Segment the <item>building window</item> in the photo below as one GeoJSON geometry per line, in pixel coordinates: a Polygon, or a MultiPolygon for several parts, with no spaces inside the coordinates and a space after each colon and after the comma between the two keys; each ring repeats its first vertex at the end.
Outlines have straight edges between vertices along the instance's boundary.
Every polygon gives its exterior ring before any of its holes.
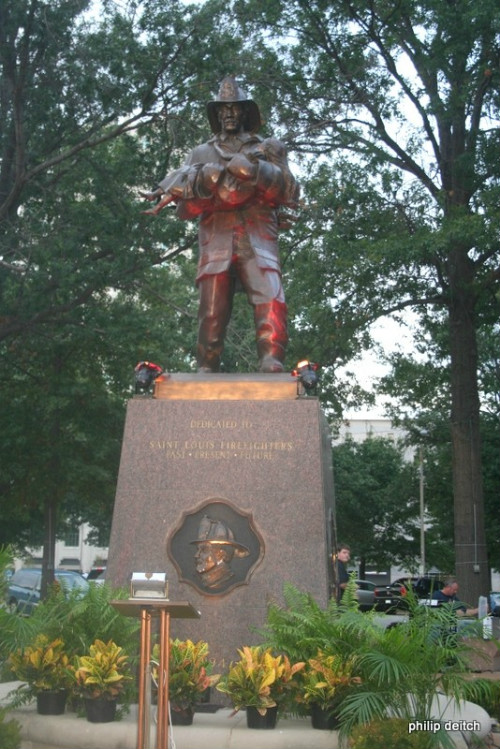
{"type": "Polygon", "coordinates": [[[67,530],[64,536],[64,542],[65,546],[74,547],[79,547],[79,542],[80,534],[79,527],[74,527],[74,528],[67,530]]]}

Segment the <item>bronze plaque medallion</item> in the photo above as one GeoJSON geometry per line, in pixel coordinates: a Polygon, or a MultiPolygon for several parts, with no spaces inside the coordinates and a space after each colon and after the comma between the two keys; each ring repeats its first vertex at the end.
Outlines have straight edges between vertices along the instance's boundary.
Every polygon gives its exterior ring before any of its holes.
{"type": "Polygon", "coordinates": [[[237,586],[248,584],[253,572],[264,556],[264,545],[262,537],[255,527],[252,514],[243,512],[226,499],[214,498],[206,501],[195,509],[183,513],[180,523],[167,538],[167,552],[178,572],[180,581],[190,584],[200,593],[207,596],[218,596],[227,594],[237,586]]]}

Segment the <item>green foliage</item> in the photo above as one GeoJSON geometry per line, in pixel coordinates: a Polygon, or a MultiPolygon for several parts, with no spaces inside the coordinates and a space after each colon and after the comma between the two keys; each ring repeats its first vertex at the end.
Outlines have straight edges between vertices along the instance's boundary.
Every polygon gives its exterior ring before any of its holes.
{"type": "Polygon", "coordinates": [[[419,529],[418,523],[419,503],[418,468],[407,461],[404,454],[404,447],[387,438],[370,437],[359,443],[349,438],[334,447],[332,451],[335,481],[338,538],[344,539],[351,547],[353,555],[360,559],[363,565],[368,562],[381,568],[396,564],[411,570],[419,551],[418,537],[419,529]],[[368,516],[371,522],[366,522],[368,516]]]}
{"type": "MultiPolygon", "coordinates": [[[[0,662],[7,662],[9,654],[14,650],[30,652],[37,640],[64,642],[65,662],[67,657],[69,681],[67,685],[76,696],[103,691],[109,695],[119,694],[124,711],[136,695],[135,683],[128,675],[129,665],[138,662],[138,633],[139,623],[137,619],[123,616],[109,603],[113,599],[127,597],[127,590],[113,590],[107,585],[91,585],[83,599],[73,595],[65,596],[57,586],[53,589],[47,599],[38,606],[30,617],[22,617],[0,608],[0,662]],[[78,680],[78,688],[75,692],[74,662],[85,653],[90,660],[82,661],[78,680]],[[120,679],[116,680],[116,669],[122,669],[120,679]],[[96,680],[86,683],[86,679],[96,680]]],[[[31,698],[34,690],[30,687],[12,695],[11,704],[22,704],[31,698]]]]}
{"type": "Polygon", "coordinates": [[[311,595],[300,591],[291,584],[285,584],[283,593],[284,597],[284,606],[277,604],[271,604],[268,609],[265,627],[259,632],[265,644],[278,652],[286,653],[291,660],[307,660],[316,656],[318,649],[328,653],[336,653],[348,658],[369,639],[378,635],[378,629],[373,625],[372,616],[359,613],[355,599],[349,601],[349,594],[352,587],[351,581],[344,595],[347,604],[338,605],[334,599],[330,599],[324,610],[311,595]]]}
{"type": "MultiPolygon", "coordinates": [[[[195,643],[190,640],[182,641],[178,639],[170,640],[169,677],[169,698],[173,710],[189,707],[200,701],[200,697],[206,689],[216,684],[220,678],[218,674],[212,674],[212,663],[209,657],[209,650],[208,643],[201,641],[195,643]]],[[[159,645],[155,643],[152,653],[153,661],[158,661],[159,655],[159,645]]],[[[153,667],[152,673],[153,679],[157,682],[157,667],[153,667]]]]}
{"type": "MultiPolygon", "coordinates": [[[[357,724],[385,718],[388,711],[393,716],[405,719],[431,720],[434,712],[433,701],[436,694],[445,693],[455,700],[463,699],[468,688],[467,654],[473,649],[468,640],[456,635],[456,616],[450,611],[430,609],[416,605],[410,612],[410,619],[401,625],[384,630],[377,640],[358,654],[358,664],[361,683],[358,689],[346,697],[339,712],[343,733],[350,733],[357,724]]],[[[447,740],[446,732],[441,732],[435,736],[445,747],[447,740]]],[[[486,681],[478,680],[484,690],[490,689],[486,681]]]]}
{"type": "Polygon", "coordinates": [[[123,649],[110,640],[106,643],[97,638],[89,649],[89,655],[76,656],[74,676],[76,684],[75,691],[81,696],[91,698],[105,698],[110,700],[115,699],[123,692],[126,682],[132,679],[129,672],[128,656],[123,649]]]}
{"type": "MultiPolygon", "coordinates": [[[[330,603],[324,610],[309,596],[289,585],[284,588],[285,606],[273,605],[269,607],[266,625],[262,633],[267,645],[287,654],[293,660],[301,655],[308,662],[321,650],[325,659],[332,656],[332,663],[341,663],[346,669],[352,667],[352,683],[343,697],[338,713],[341,734],[348,737],[356,726],[387,718],[388,714],[404,720],[428,720],[433,718],[433,699],[437,693],[445,693],[455,700],[481,695],[484,702],[491,694],[491,681],[474,678],[474,686],[468,679],[468,656],[473,649],[473,639],[457,634],[457,618],[449,606],[437,609],[420,606],[410,595],[408,616],[395,626],[383,628],[376,614],[366,614],[330,603]]],[[[439,734],[439,741],[446,742],[444,732],[439,734]]]]}
{"type": "Polygon", "coordinates": [[[386,718],[372,721],[354,728],[349,740],[349,749],[432,749],[433,744],[433,735],[423,731],[409,733],[407,720],[400,718],[386,718]]]}
{"type": "Polygon", "coordinates": [[[60,639],[64,641],[66,651],[70,659],[87,651],[96,638],[106,641],[113,640],[126,650],[133,662],[138,659],[138,633],[139,623],[135,618],[123,616],[110,604],[110,600],[127,596],[126,591],[112,589],[107,585],[91,585],[84,597],[80,598],[70,594],[66,597],[61,590],[55,587],[47,599],[37,606],[30,617],[22,617],[0,609],[0,660],[5,660],[12,651],[28,647],[41,635],[53,640],[60,639]]]}
{"type": "Polygon", "coordinates": [[[12,572],[13,558],[13,551],[11,547],[7,545],[0,545],[0,604],[6,600],[9,583],[9,573],[12,572]]]}
{"type": "Polygon", "coordinates": [[[20,734],[21,727],[17,720],[12,719],[7,721],[6,718],[6,711],[4,708],[0,708],[0,746],[4,749],[18,749],[21,745],[21,732],[20,734]]]}
{"type": "MultiPolygon", "coordinates": [[[[479,420],[482,405],[496,400],[497,388],[483,374],[487,355],[480,344],[485,330],[494,338],[499,315],[498,230],[500,177],[498,129],[490,126],[499,113],[499,72],[496,56],[500,11],[494,0],[479,5],[466,0],[449,3],[406,2],[397,4],[358,2],[274,2],[246,0],[231,8],[249,35],[278,52],[281,61],[275,119],[288,124],[286,136],[291,149],[304,166],[304,219],[293,232],[292,253],[286,266],[288,302],[293,316],[292,339],[301,345],[302,355],[323,363],[321,397],[329,412],[340,417],[343,404],[358,405],[364,393],[349,384],[349,362],[361,351],[372,346],[372,322],[389,315],[402,325],[401,312],[411,309],[415,317],[416,345],[424,357],[409,388],[418,413],[421,397],[432,393],[438,411],[452,432],[447,448],[453,477],[456,567],[465,596],[475,599],[488,591],[487,559],[481,561],[479,573],[474,572],[467,550],[485,544],[480,449],[479,420]],[[470,516],[470,486],[475,487],[475,524],[470,516]],[[427,368],[427,350],[436,366],[427,368]]],[[[268,86],[276,85],[275,69],[264,75],[268,86]]],[[[399,389],[404,402],[405,383],[399,389]]]]}
{"type": "Polygon", "coordinates": [[[216,686],[217,690],[229,696],[236,711],[247,706],[256,707],[261,715],[265,715],[268,708],[277,706],[282,708],[293,699],[297,684],[295,677],[304,667],[304,662],[297,662],[292,664],[286,655],[273,655],[271,649],[246,646],[239,650],[240,660],[231,664],[228,673],[222,676],[219,682],[216,686]]]}
{"type": "Polygon", "coordinates": [[[0,235],[2,315],[0,321],[0,418],[4,426],[0,486],[5,503],[0,542],[16,542],[16,551],[45,542],[45,549],[52,549],[56,538],[43,536],[47,508],[51,513],[50,527],[62,534],[66,522],[90,521],[102,546],[108,542],[124,415],[124,400],[133,393],[133,368],[141,358],[157,361],[172,371],[192,368],[196,322],[193,256],[195,229],[168,212],[157,222],[143,216],[137,190],[159,180],[171,167],[178,166],[188,148],[209,132],[204,107],[226,69],[228,57],[240,48],[237,32],[217,23],[214,3],[210,13],[199,5],[181,6],[173,0],[150,3],[136,13],[127,7],[105,2],[100,15],[88,14],[88,2],[52,1],[48,7],[7,0],[2,5],[2,116],[0,120],[0,235]]]}
{"type": "Polygon", "coordinates": [[[91,584],[85,596],[66,604],[64,598],[57,593],[38,607],[36,613],[42,608],[41,624],[47,632],[58,631],[65,640],[68,653],[72,655],[87,651],[96,638],[106,642],[111,640],[120,645],[134,662],[138,656],[138,635],[139,623],[136,619],[122,615],[109,602],[115,599],[126,598],[129,593],[125,590],[117,590],[106,584],[101,585],[91,584]]]}
{"type": "Polygon", "coordinates": [[[319,650],[315,658],[308,659],[305,668],[300,675],[300,683],[298,700],[307,704],[316,703],[326,710],[339,705],[344,697],[353,686],[360,683],[360,678],[356,675],[356,657],[345,659],[336,653],[328,655],[319,650]]]}
{"type": "Polygon", "coordinates": [[[46,635],[38,635],[33,644],[11,654],[8,659],[8,663],[12,671],[18,680],[26,682],[26,686],[21,686],[20,690],[30,697],[42,691],[63,690],[68,688],[72,681],[72,677],[69,658],[65,649],[65,643],[60,639],[50,640],[46,635]]]}
{"type": "Polygon", "coordinates": [[[487,684],[482,680],[472,679],[464,685],[464,698],[484,708],[489,715],[498,722],[500,722],[500,681],[496,680],[492,680],[487,684]]]}

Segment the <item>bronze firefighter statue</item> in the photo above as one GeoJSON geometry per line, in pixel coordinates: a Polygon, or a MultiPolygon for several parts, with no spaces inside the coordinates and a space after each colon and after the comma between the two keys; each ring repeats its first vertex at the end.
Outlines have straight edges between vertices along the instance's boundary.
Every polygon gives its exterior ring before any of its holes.
{"type": "Polygon", "coordinates": [[[287,309],[282,285],[278,243],[279,215],[283,208],[297,208],[299,188],[289,169],[285,145],[273,138],[264,139],[256,134],[262,123],[257,103],[247,97],[233,77],[226,77],[222,82],[217,99],[207,104],[207,114],[214,136],[205,143],[194,148],[187,158],[183,167],[168,174],[154,191],[141,194],[148,200],[159,199],[158,205],[145,213],[157,213],[168,203],[175,201],[178,217],[188,220],[199,217],[199,256],[196,280],[199,291],[197,362],[200,372],[219,372],[227,325],[231,315],[234,294],[237,286],[246,293],[249,304],[253,307],[260,372],[282,372],[287,340],[287,309]]]}

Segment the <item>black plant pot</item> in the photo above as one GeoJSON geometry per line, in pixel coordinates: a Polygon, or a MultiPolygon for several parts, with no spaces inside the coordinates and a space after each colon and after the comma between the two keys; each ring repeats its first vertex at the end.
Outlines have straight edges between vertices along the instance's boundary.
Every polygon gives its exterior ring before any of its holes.
{"type": "Polygon", "coordinates": [[[116,712],[117,700],[108,700],[104,698],[85,698],[84,701],[87,720],[93,723],[105,723],[114,721],[116,712]]]}
{"type": "Polygon", "coordinates": [[[171,724],[179,726],[186,725],[192,725],[193,721],[194,713],[194,708],[191,706],[183,708],[175,708],[175,706],[171,705],[170,715],[171,717],[171,724]]]}
{"type": "Polygon", "coordinates": [[[261,715],[256,707],[252,707],[248,706],[246,709],[247,727],[255,729],[271,729],[275,728],[277,721],[277,707],[267,708],[265,715],[261,715]]]}
{"type": "Polygon", "coordinates": [[[37,694],[37,713],[43,715],[59,715],[64,713],[66,704],[67,692],[63,690],[57,690],[53,691],[42,691],[37,694]]]}
{"type": "Polygon", "coordinates": [[[337,728],[339,724],[339,721],[334,709],[332,713],[332,708],[326,709],[317,704],[313,703],[311,706],[311,714],[312,726],[314,729],[325,730],[333,730],[337,728]]]}
{"type": "Polygon", "coordinates": [[[202,692],[200,694],[197,701],[197,704],[206,704],[210,703],[211,691],[211,687],[209,686],[202,692]]]}

